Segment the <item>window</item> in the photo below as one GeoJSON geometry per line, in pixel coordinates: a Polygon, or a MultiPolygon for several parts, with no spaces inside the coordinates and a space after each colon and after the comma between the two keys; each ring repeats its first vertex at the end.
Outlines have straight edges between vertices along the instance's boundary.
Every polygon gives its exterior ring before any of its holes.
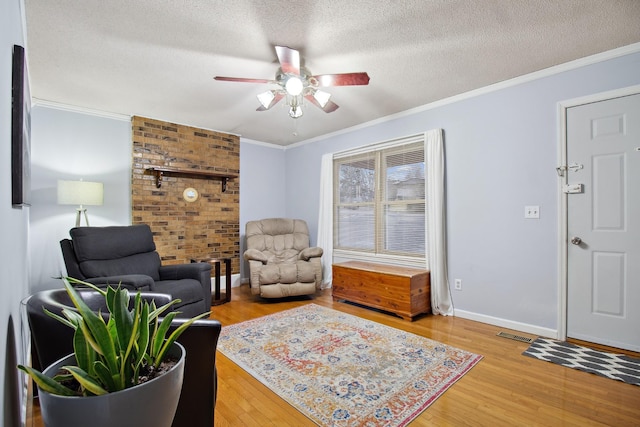
{"type": "Polygon", "coordinates": [[[334,156],[334,250],[339,251],[362,252],[370,255],[425,259],[425,170],[424,137],[420,135],[369,147],[346,153],[334,156]]]}

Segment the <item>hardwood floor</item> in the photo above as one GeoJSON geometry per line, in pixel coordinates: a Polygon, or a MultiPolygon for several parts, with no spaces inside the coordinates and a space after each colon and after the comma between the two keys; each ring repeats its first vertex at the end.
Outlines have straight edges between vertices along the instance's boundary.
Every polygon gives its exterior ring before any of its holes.
{"type": "MultiPolygon", "coordinates": [[[[640,387],[626,384],[520,355],[529,344],[495,336],[501,330],[524,336],[530,335],[460,318],[427,315],[410,322],[388,314],[345,303],[333,302],[329,289],[313,297],[281,301],[262,300],[251,295],[248,286],[233,288],[231,303],[213,307],[212,318],[218,319],[224,326],[310,303],[329,307],[423,336],[482,355],[483,359],[409,425],[413,427],[422,426],[640,426],[640,387]]],[[[215,415],[215,426],[311,426],[316,425],[224,356],[218,352],[218,397],[215,415]]]]}
{"type": "MultiPolygon", "coordinates": [[[[613,426],[640,426],[640,387],[626,384],[520,355],[529,344],[495,336],[500,331],[511,332],[523,336],[530,335],[460,318],[427,315],[410,322],[394,316],[349,304],[333,302],[329,289],[313,297],[282,301],[267,301],[251,296],[247,285],[232,289],[232,302],[212,307],[212,318],[218,319],[224,326],[310,303],[326,306],[458,347],[485,356],[482,360],[411,423],[410,427],[427,426],[613,426]]],[[[217,352],[218,380],[218,395],[215,413],[215,426],[255,426],[302,427],[316,425],[298,411],[224,356],[217,352]]],[[[42,425],[38,408],[35,404],[33,414],[29,411],[27,426],[37,427],[42,425]]]]}

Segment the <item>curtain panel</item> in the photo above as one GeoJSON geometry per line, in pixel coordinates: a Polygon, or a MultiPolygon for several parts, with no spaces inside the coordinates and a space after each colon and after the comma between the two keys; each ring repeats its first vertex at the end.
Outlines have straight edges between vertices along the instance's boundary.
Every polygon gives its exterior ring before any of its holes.
{"type": "Polygon", "coordinates": [[[447,270],[446,225],[446,212],[444,186],[444,177],[445,179],[443,132],[442,128],[425,132],[425,163],[427,172],[426,187],[427,210],[426,215],[426,242],[428,250],[428,267],[430,271],[431,295],[432,314],[453,315],[453,310],[447,270]]]}
{"type": "Polygon", "coordinates": [[[322,156],[321,163],[320,196],[318,226],[317,245],[323,249],[323,254],[321,259],[323,267],[323,288],[331,287],[332,279],[333,243],[333,153],[327,153],[322,156]]]}

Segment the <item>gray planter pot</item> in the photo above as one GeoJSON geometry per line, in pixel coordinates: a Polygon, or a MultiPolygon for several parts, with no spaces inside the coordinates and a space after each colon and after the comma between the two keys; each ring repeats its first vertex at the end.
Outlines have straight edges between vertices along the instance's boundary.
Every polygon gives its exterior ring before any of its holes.
{"type": "MultiPolygon", "coordinates": [[[[185,360],[185,348],[175,342],[169,351],[169,356],[179,357],[179,361],[175,367],[161,376],[147,382],[131,388],[101,396],[83,397],[70,397],[54,395],[39,390],[39,398],[42,417],[46,427],[146,427],[171,427],[180,396],[182,386],[185,360]]],[[[63,365],[75,365],[75,355],[69,355],[48,367],[43,373],[51,378],[63,365]]]]}

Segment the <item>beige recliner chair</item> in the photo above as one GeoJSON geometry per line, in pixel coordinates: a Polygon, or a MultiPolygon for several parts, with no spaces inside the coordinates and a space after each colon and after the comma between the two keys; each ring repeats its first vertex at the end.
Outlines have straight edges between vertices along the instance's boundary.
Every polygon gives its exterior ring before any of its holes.
{"type": "Polygon", "coordinates": [[[323,253],[322,247],[309,247],[310,242],[308,228],[305,220],[278,218],[272,218],[255,221],[249,221],[246,225],[246,235],[247,249],[244,253],[244,258],[249,262],[251,290],[254,295],[259,295],[265,298],[276,298],[301,295],[313,294],[320,288],[322,281],[322,274],[321,257],[323,253]]]}

